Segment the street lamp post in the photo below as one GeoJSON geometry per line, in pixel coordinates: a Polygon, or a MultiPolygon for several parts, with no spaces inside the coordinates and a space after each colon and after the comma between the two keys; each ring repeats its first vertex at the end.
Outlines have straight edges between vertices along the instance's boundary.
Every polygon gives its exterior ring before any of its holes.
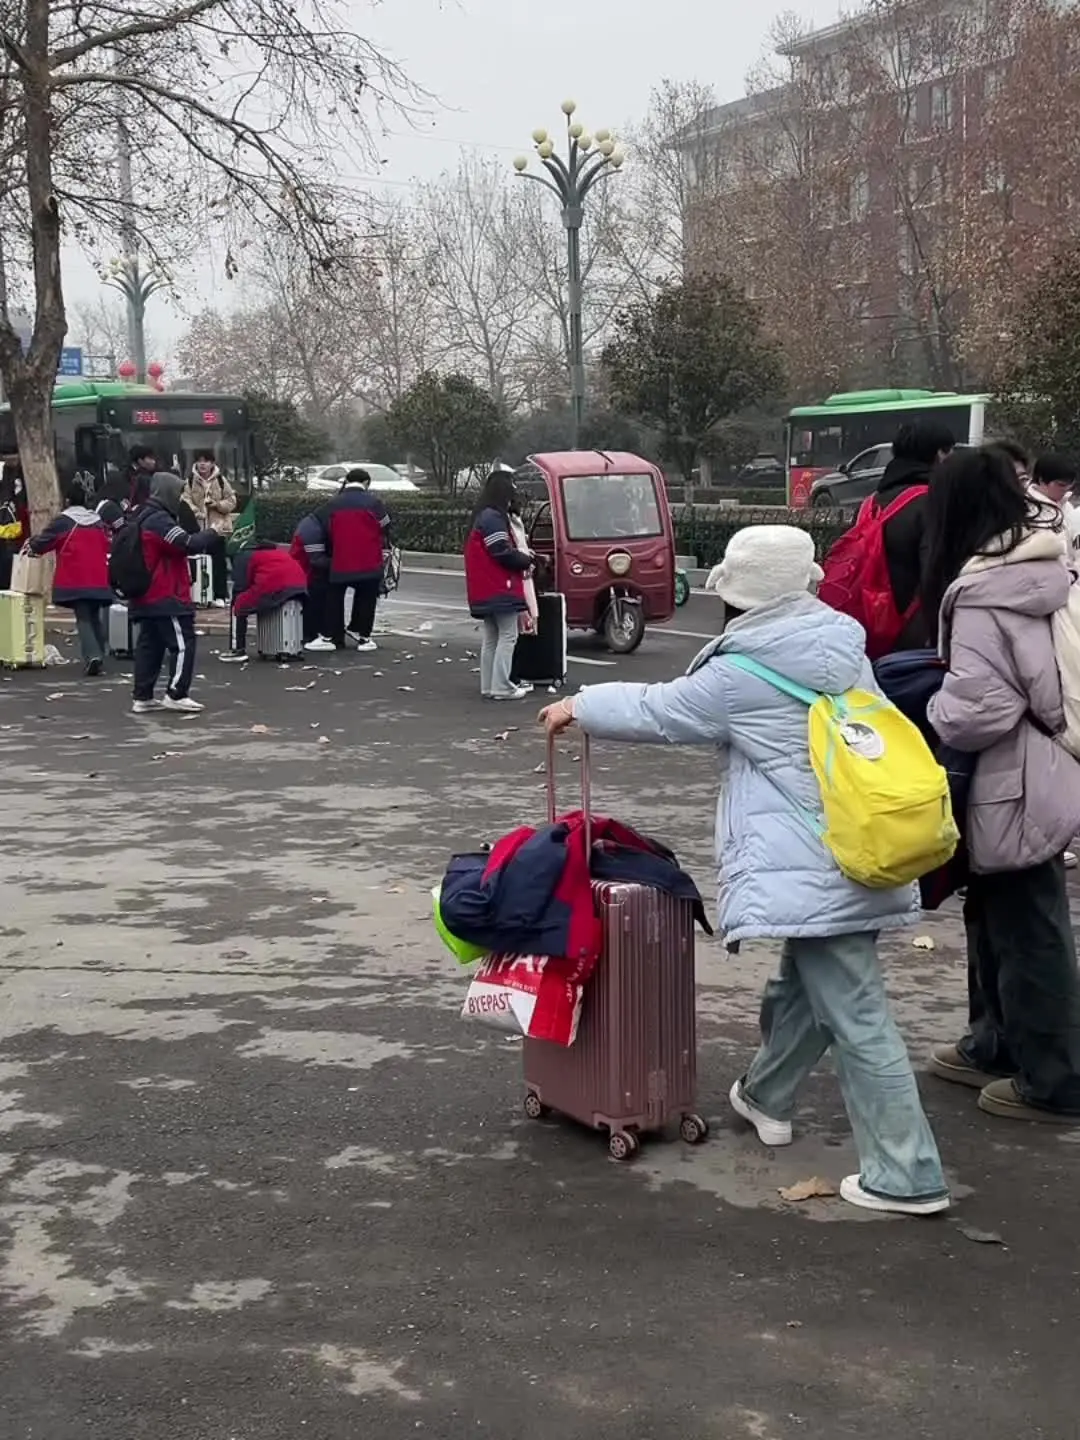
{"type": "Polygon", "coordinates": [[[577,102],[566,100],[561,106],[567,125],[567,159],[556,154],[553,142],[545,129],[539,128],[531,134],[536,152],[547,172],[547,176],[528,173],[528,156],[518,156],[514,161],[515,170],[524,178],[534,180],[555,193],[560,202],[563,225],[567,235],[569,363],[573,435],[573,448],[578,448],[585,404],[580,237],[585,197],[595,184],[621,167],[626,156],[606,129],[597,130],[595,137],[586,133],[582,124],[573,120],[577,102]]]}
{"type": "Polygon", "coordinates": [[[169,277],[153,267],[143,270],[137,252],[131,252],[111,261],[102,276],[104,282],[116,289],[124,296],[127,309],[128,335],[131,358],[135,367],[135,378],[142,384],[147,378],[145,331],[145,314],[147,301],[156,292],[169,284],[169,277]]]}

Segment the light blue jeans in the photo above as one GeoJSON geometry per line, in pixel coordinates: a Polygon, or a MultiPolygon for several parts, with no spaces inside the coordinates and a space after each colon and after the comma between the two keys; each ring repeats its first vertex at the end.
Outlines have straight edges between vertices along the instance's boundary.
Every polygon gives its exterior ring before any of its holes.
{"type": "Polygon", "coordinates": [[[510,676],[518,634],[518,612],[506,611],[484,617],[482,623],[482,641],[480,659],[481,692],[483,696],[514,694],[514,688],[510,676]]]}
{"type": "Polygon", "coordinates": [[[850,934],[820,939],[789,939],[784,943],[779,977],[766,983],[760,1014],[762,1044],[742,1084],[745,1097],[772,1119],[790,1120],[799,1089],[814,1067],[831,1048],[860,1163],[862,1186],[878,1195],[903,1199],[935,1197],[947,1191],[936,1143],[923,1110],[906,1048],[890,1013],[874,934],[850,934]]]}

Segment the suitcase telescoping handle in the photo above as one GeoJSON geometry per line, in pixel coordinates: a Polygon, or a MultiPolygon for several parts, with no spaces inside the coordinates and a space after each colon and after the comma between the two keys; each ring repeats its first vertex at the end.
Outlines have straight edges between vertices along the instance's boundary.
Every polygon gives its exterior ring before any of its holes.
{"type": "MultiPolygon", "coordinates": [[[[590,743],[587,735],[581,734],[580,778],[581,782],[581,807],[584,819],[586,852],[591,854],[591,778],[590,743]]],[[[547,742],[547,763],[546,767],[547,783],[548,815],[549,823],[554,823],[556,816],[556,744],[554,736],[549,735],[547,742]]]]}

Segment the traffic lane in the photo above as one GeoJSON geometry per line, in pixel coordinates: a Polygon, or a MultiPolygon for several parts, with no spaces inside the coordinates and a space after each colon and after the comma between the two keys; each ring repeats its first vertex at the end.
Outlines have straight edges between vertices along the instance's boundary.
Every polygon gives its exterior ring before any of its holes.
{"type": "MultiPolygon", "coordinates": [[[[721,606],[713,595],[695,595],[668,623],[649,625],[642,645],[630,656],[614,656],[598,637],[588,632],[571,631],[568,638],[570,683],[576,684],[605,679],[661,680],[683,672],[694,655],[719,632],[714,628],[721,606]]],[[[463,576],[456,572],[410,571],[403,575],[400,590],[380,604],[379,623],[386,629],[409,633],[425,622],[441,633],[469,643],[479,643],[479,625],[468,613],[463,576]]]]}

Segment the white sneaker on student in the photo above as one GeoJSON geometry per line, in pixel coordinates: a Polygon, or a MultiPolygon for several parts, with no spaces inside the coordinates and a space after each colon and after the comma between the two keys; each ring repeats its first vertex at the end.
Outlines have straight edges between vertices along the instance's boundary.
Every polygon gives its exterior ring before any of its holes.
{"type": "Polygon", "coordinates": [[[336,649],[334,642],[325,636],[320,636],[304,644],[304,651],[311,653],[334,653],[336,649]]]}
{"type": "Polygon", "coordinates": [[[246,663],[249,657],[245,651],[227,651],[220,653],[219,658],[223,663],[246,663]]]}
{"type": "Polygon", "coordinates": [[[191,714],[200,713],[205,709],[204,705],[188,697],[176,698],[166,693],[161,702],[161,708],[172,711],[191,714]]]}
{"type": "Polygon", "coordinates": [[[861,1184],[860,1176],[854,1175],[845,1178],[841,1183],[840,1194],[845,1201],[857,1207],[876,1212],[915,1216],[923,1216],[941,1213],[950,1208],[950,1196],[946,1195],[927,1198],[905,1199],[880,1196],[866,1190],[861,1184]]]}
{"type": "Polygon", "coordinates": [[[155,698],[148,700],[142,700],[138,699],[134,700],[132,707],[132,713],[138,715],[154,712],[162,708],[161,702],[155,698]]]}
{"type": "Polygon", "coordinates": [[[791,1122],[780,1121],[768,1116],[749,1101],[743,1092],[741,1078],[733,1084],[729,1094],[729,1101],[735,1113],[750,1124],[755,1130],[761,1143],[771,1148],[785,1147],[791,1144],[793,1139],[793,1131],[791,1122]]]}
{"type": "Polygon", "coordinates": [[[531,689],[526,689],[522,687],[516,687],[512,690],[505,693],[493,693],[491,697],[493,700],[505,702],[518,701],[525,699],[532,693],[531,689]]]}
{"type": "Polygon", "coordinates": [[[226,601],[222,599],[216,599],[212,601],[212,608],[222,609],[226,607],[226,601]]]}
{"type": "Polygon", "coordinates": [[[378,647],[377,643],[369,637],[365,638],[357,637],[356,642],[356,650],[361,653],[369,653],[377,651],[378,647]]]}

